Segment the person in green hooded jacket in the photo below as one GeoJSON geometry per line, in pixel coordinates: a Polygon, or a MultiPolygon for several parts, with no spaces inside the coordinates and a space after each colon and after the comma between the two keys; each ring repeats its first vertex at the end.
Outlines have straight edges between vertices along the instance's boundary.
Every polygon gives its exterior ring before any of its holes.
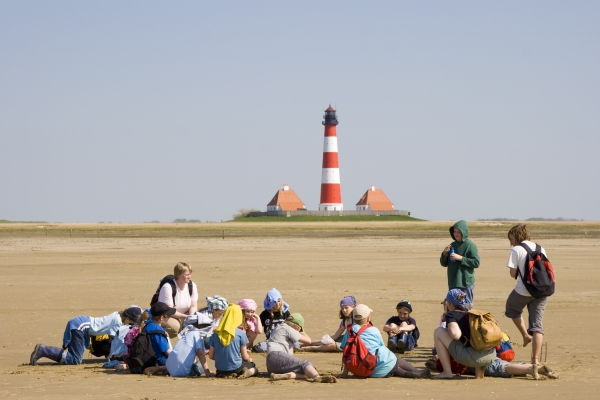
{"type": "Polygon", "coordinates": [[[467,296],[467,300],[472,306],[474,301],[474,286],[475,282],[474,269],[479,267],[480,263],[480,259],[476,245],[468,238],[468,223],[464,220],[460,220],[449,229],[450,234],[454,241],[443,249],[440,259],[440,263],[443,267],[447,267],[448,286],[449,290],[456,288],[461,289],[467,296]],[[450,252],[453,248],[453,253],[450,252]]]}

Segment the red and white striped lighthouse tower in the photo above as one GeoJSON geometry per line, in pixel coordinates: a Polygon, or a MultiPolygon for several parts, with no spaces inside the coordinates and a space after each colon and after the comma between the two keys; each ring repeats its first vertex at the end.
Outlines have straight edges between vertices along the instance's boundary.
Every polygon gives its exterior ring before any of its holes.
{"type": "Polygon", "coordinates": [[[335,110],[330,105],[325,111],[323,125],[325,126],[323,156],[321,191],[319,209],[321,211],[343,211],[343,206],[341,196],[340,177],[338,157],[338,148],[336,131],[336,127],[338,123],[335,110]]]}

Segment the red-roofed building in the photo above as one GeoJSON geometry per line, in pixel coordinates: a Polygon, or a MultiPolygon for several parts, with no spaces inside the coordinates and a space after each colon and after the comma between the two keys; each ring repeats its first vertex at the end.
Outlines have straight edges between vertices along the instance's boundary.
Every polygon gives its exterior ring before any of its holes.
{"type": "Polygon", "coordinates": [[[288,184],[284,184],[283,189],[278,190],[274,197],[267,206],[267,211],[289,211],[306,210],[305,205],[294,191],[295,190],[290,189],[288,184]]]}
{"type": "Polygon", "coordinates": [[[365,211],[370,210],[379,211],[394,210],[394,205],[385,194],[381,189],[376,189],[373,184],[370,189],[364,194],[356,205],[356,211],[365,211]]]}

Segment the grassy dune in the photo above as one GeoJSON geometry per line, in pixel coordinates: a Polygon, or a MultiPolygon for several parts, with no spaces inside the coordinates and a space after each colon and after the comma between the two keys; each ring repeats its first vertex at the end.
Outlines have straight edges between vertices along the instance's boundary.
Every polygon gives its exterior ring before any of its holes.
{"type": "MultiPolygon", "coordinates": [[[[28,223],[0,224],[0,238],[17,237],[62,237],[85,238],[120,237],[225,237],[374,237],[383,236],[387,237],[426,238],[447,237],[449,228],[454,221],[379,221],[314,222],[308,221],[300,223],[289,221],[276,223],[268,222],[187,223],[135,224],[115,223],[111,224],[61,223],[44,224],[28,223]]],[[[600,222],[581,222],[526,222],[534,238],[600,238],[600,222]]],[[[506,237],[507,232],[516,222],[487,222],[478,221],[470,223],[470,237],[506,237]]]]}

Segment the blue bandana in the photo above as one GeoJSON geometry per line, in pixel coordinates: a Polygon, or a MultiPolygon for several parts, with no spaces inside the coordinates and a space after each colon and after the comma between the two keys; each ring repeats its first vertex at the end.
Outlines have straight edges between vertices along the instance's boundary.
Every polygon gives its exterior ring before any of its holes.
{"type": "MultiPolygon", "coordinates": [[[[263,304],[265,310],[270,310],[276,305],[278,300],[283,298],[282,297],[280,293],[277,289],[273,288],[268,292],[267,293],[265,298],[263,304]]],[[[283,305],[283,313],[287,312],[289,310],[289,306],[288,304],[284,302],[283,305]]]]}
{"type": "Polygon", "coordinates": [[[461,309],[466,310],[470,308],[470,304],[467,301],[466,295],[462,290],[455,288],[456,289],[452,289],[447,293],[446,300],[447,301],[457,307],[461,309]],[[462,294],[464,297],[461,301],[458,297],[462,294]]]}

